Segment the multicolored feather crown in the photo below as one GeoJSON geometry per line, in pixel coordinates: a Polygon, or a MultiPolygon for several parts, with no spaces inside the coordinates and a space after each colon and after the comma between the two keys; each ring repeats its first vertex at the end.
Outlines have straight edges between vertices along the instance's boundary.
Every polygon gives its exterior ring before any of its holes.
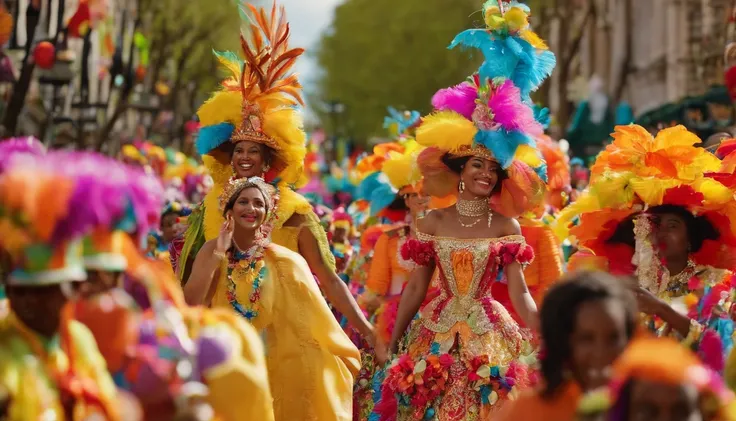
{"type": "Polygon", "coordinates": [[[636,380],[674,386],[685,385],[693,387],[697,390],[699,402],[702,404],[704,419],[714,419],[726,421],[736,421],[736,400],[732,391],[728,389],[720,375],[703,364],[696,354],[676,341],[668,338],[642,338],[631,342],[614,364],[612,379],[606,387],[592,392],[581,399],[578,412],[585,415],[593,415],[603,413],[613,414],[609,419],[624,419],[628,409],[628,398],[625,387],[636,380]]]}
{"type": "Polygon", "coordinates": [[[248,4],[242,7],[249,12],[244,14],[248,20],[248,35],[240,35],[243,59],[233,52],[215,53],[218,60],[229,75],[221,84],[221,90],[215,93],[198,111],[201,126],[196,143],[199,154],[211,154],[222,164],[229,165],[231,145],[241,141],[252,141],[266,146],[274,153],[270,178],[278,178],[289,184],[303,185],[306,181],[303,175],[303,164],[306,153],[305,136],[297,107],[302,104],[301,87],[295,74],[289,74],[296,60],[305,50],[298,48],[289,48],[289,25],[286,21],[284,7],[277,8],[274,2],[269,14],[265,9],[248,4]]]}
{"type": "Polygon", "coordinates": [[[729,181],[735,176],[721,168],[721,160],[698,145],[701,140],[681,126],[664,129],[654,136],[638,125],[616,126],[613,136],[614,140],[598,157],[593,167],[590,186],[577,200],[559,213],[554,226],[561,240],[573,234],[581,247],[589,250],[597,256],[606,257],[612,262],[623,261],[630,262],[633,249],[627,245],[608,243],[622,221],[648,208],[663,205],[678,206],[709,221],[719,232],[718,240],[706,240],[698,252],[691,255],[695,263],[730,269],[736,249],[736,224],[732,223],[736,217],[736,205],[734,205],[735,185],[729,181]],[[579,223],[574,226],[573,221],[579,218],[579,223]]]}
{"type": "Polygon", "coordinates": [[[437,147],[457,156],[469,156],[471,148],[480,151],[485,147],[503,168],[509,167],[520,145],[535,145],[534,137],[543,134],[543,128],[535,119],[533,109],[522,101],[518,90],[510,80],[501,79],[482,81],[477,73],[468,81],[454,87],[438,91],[431,100],[436,112],[425,119],[417,130],[417,141],[422,145],[428,147],[437,147]]]}
{"type": "Polygon", "coordinates": [[[60,175],[74,180],[75,188],[70,200],[70,208],[74,210],[65,217],[55,235],[62,237],[83,237],[85,266],[89,269],[116,271],[125,270],[130,253],[136,253],[149,233],[158,226],[163,205],[163,188],[157,178],[136,167],[132,167],[96,153],[78,152],[58,152],[48,156],[60,175]]]}
{"type": "Polygon", "coordinates": [[[531,12],[527,6],[515,1],[488,0],[483,7],[483,14],[486,25],[486,29],[469,29],[457,35],[450,45],[450,49],[459,46],[480,50],[484,57],[484,61],[478,71],[482,80],[502,77],[510,80],[519,88],[523,101],[530,102],[530,93],[538,88],[545,79],[550,76],[556,64],[556,58],[542,39],[531,30],[528,18],[531,12]]]}
{"type": "Polygon", "coordinates": [[[11,256],[13,269],[9,282],[15,284],[28,286],[57,284],[62,282],[83,280],[87,277],[82,262],[82,251],[81,238],[76,234],[61,235],[58,231],[64,231],[64,220],[76,210],[71,205],[76,186],[75,180],[61,175],[50,165],[45,157],[24,160],[23,165],[11,166],[0,177],[0,230],[3,234],[0,238],[0,247],[11,256]]]}

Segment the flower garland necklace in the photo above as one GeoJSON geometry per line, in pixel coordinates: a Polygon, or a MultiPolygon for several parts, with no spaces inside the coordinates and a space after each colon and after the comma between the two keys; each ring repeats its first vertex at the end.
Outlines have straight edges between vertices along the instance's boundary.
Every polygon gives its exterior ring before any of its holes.
{"type": "Polygon", "coordinates": [[[267,270],[264,259],[264,251],[270,242],[270,235],[274,222],[279,219],[276,211],[280,197],[277,179],[271,185],[274,189],[270,199],[270,208],[262,225],[256,234],[255,243],[246,251],[242,251],[234,241],[227,253],[227,291],[226,296],[233,309],[250,322],[258,316],[262,284],[267,274],[267,270]],[[234,275],[252,278],[252,287],[248,301],[244,306],[237,298],[237,285],[234,279],[234,275]]]}
{"type": "Polygon", "coordinates": [[[230,249],[227,254],[228,258],[227,277],[228,282],[227,289],[227,298],[230,304],[236,312],[251,322],[259,315],[259,304],[261,296],[261,287],[267,271],[266,266],[263,260],[263,247],[256,245],[246,252],[241,251],[235,246],[230,249]],[[239,301],[236,293],[237,285],[234,279],[234,275],[236,272],[240,275],[246,277],[252,277],[252,289],[247,303],[244,305],[239,301]]]}

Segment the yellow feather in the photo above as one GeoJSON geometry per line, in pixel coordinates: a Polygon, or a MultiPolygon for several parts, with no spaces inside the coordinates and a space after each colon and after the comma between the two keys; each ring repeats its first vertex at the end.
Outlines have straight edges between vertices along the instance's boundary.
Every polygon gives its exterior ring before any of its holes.
{"type": "Polygon", "coordinates": [[[538,150],[531,146],[527,145],[520,145],[517,149],[515,153],[514,159],[522,162],[528,165],[533,168],[539,167],[542,163],[542,159],[539,154],[538,150]]]}
{"type": "Polygon", "coordinates": [[[224,92],[216,92],[211,98],[200,107],[197,113],[202,126],[207,126],[227,122],[234,124],[237,128],[242,122],[242,95],[238,92],[224,92]]]}
{"type": "Polygon", "coordinates": [[[229,72],[230,76],[228,79],[233,81],[238,84],[239,84],[242,71],[242,64],[238,62],[228,59],[224,55],[216,54],[216,57],[219,63],[223,68],[229,72]]]}
{"type": "Polygon", "coordinates": [[[263,129],[264,133],[274,139],[279,146],[278,155],[285,163],[287,167],[279,176],[287,183],[298,185],[305,182],[304,170],[303,166],[306,155],[306,137],[302,127],[301,115],[295,109],[288,107],[280,107],[282,108],[273,109],[263,116],[263,129]]]}
{"type": "Polygon", "coordinates": [[[430,115],[424,118],[421,125],[417,128],[416,135],[416,141],[421,145],[427,147],[434,147],[452,152],[464,147],[471,147],[477,130],[473,122],[466,119],[461,115],[453,111],[442,111],[430,115]]]}
{"type": "Polygon", "coordinates": [[[405,143],[405,150],[404,154],[393,151],[389,152],[389,159],[384,162],[382,167],[382,171],[387,177],[391,185],[398,190],[406,186],[412,186],[418,183],[422,179],[422,175],[417,163],[417,157],[423,148],[414,140],[410,140],[405,143]]]}
{"type": "Polygon", "coordinates": [[[549,48],[545,41],[534,32],[531,30],[527,29],[521,31],[521,38],[528,42],[534,47],[539,50],[548,50],[549,48]]]}

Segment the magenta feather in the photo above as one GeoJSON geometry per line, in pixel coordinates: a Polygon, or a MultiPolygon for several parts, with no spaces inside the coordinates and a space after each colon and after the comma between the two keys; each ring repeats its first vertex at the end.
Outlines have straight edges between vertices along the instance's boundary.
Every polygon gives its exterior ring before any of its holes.
{"type": "Polygon", "coordinates": [[[533,109],[522,101],[520,91],[510,80],[506,80],[503,84],[496,88],[489,100],[488,104],[494,115],[493,120],[504,128],[508,132],[514,131],[521,132],[529,136],[534,136],[543,134],[543,126],[535,120],[533,109]]]}
{"type": "Polygon", "coordinates": [[[33,137],[21,137],[19,138],[11,138],[0,142],[0,174],[12,165],[21,164],[24,162],[19,160],[23,160],[29,157],[42,156],[45,152],[45,148],[39,140],[33,137]]]}
{"type": "Polygon", "coordinates": [[[717,372],[721,372],[724,367],[724,352],[722,340],[716,332],[710,329],[706,329],[701,340],[698,353],[702,361],[709,367],[717,372]]]}
{"type": "Polygon", "coordinates": [[[60,175],[72,178],[75,184],[74,192],[71,197],[69,207],[73,210],[57,228],[53,238],[59,240],[82,236],[101,226],[112,228],[117,227],[132,216],[133,220],[127,221],[125,230],[142,236],[147,234],[153,225],[157,224],[163,204],[163,189],[157,179],[136,168],[130,167],[117,161],[98,154],[79,152],[62,152],[49,155],[49,161],[60,175]]]}
{"type": "Polygon", "coordinates": [[[478,92],[475,86],[466,82],[449,88],[439,90],[432,98],[432,104],[435,109],[439,111],[443,111],[450,110],[462,115],[469,120],[472,120],[472,115],[475,108],[478,92]]]}

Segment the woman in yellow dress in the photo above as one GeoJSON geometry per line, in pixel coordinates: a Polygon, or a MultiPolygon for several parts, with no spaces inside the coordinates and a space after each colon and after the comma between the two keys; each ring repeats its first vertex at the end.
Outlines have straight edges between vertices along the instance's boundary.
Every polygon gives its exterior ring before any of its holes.
{"type": "Polygon", "coordinates": [[[359,352],[336,321],[312,277],[307,264],[299,255],[283,247],[270,243],[269,235],[278,199],[271,186],[259,178],[241,179],[232,181],[223,192],[219,207],[226,220],[218,237],[205,243],[196,258],[190,278],[184,288],[185,298],[189,304],[229,308],[249,321],[264,335],[268,370],[274,402],[274,413],[276,421],[323,420],[337,420],[346,421],[352,419],[352,389],[353,379],[360,366],[359,352]]]}
{"type": "Polygon", "coordinates": [[[214,94],[197,112],[202,125],[197,141],[197,147],[214,181],[214,185],[202,204],[188,219],[189,226],[183,242],[176,242],[171,254],[178,263],[176,269],[182,282],[186,282],[194,257],[204,242],[217,238],[224,218],[218,211],[217,199],[230,180],[260,176],[276,187],[280,198],[274,223],[272,238],[274,242],[302,255],[318,280],[328,300],[367,341],[373,342],[372,327],[356,303],[347,286],[335,272],[335,261],[330,249],[326,234],[310,203],[291,189],[305,184],[303,169],[306,152],[306,139],[296,107],[302,103],[299,83],[296,75],[286,75],[303,49],[288,49],[289,26],[285,21],[283,9],[278,14],[275,3],[270,14],[249,5],[252,24],[248,23],[253,40],[242,38],[244,61],[231,52],[216,54],[219,61],[232,75],[222,83],[222,89],[214,94]]]}

